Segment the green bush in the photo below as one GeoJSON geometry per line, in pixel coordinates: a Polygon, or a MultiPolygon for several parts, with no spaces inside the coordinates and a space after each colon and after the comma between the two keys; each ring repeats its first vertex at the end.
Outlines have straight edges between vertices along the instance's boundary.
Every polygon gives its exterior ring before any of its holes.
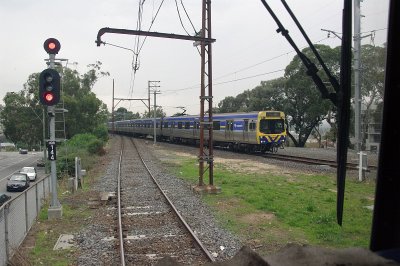
{"type": "Polygon", "coordinates": [[[108,130],[106,126],[104,125],[100,125],[102,126],[98,126],[93,132],[94,135],[99,139],[104,140],[102,141],[107,142],[109,138],[108,134],[108,130]]]}
{"type": "Polygon", "coordinates": [[[92,155],[104,155],[105,151],[103,147],[105,142],[103,140],[99,139],[93,134],[86,134],[78,134],[69,140],[63,143],[61,147],[57,149],[57,168],[58,176],[61,177],[61,173],[66,173],[69,175],[74,175],[75,171],[75,157],[79,157],[83,166],[87,170],[91,169],[96,162],[97,156],[92,155]]]}
{"type": "Polygon", "coordinates": [[[74,137],[67,141],[66,145],[73,147],[85,148],[86,150],[88,147],[90,142],[97,139],[97,138],[95,135],[87,133],[83,134],[78,134],[74,136],[74,137]]]}
{"type": "Polygon", "coordinates": [[[96,140],[91,140],[88,145],[87,149],[90,154],[93,154],[104,155],[104,148],[103,150],[104,143],[103,141],[99,139],[94,139],[96,140]]]}

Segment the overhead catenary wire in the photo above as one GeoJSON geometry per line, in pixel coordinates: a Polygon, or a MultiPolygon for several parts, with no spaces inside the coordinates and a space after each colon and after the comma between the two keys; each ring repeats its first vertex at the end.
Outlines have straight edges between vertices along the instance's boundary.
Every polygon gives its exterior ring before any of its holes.
{"type": "Polygon", "coordinates": [[[193,30],[194,30],[195,33],[197,33],[196,29],[193,23],[192,22],[192,21],[183,3],[183,0],[181,0],[181,4],[183,8],[183,10],[184,10],[187,17],[191,25],[193,30]]]}
{"type": "MultiPolygon", "coordinates": [[[[134,82],[136,78],[136,72],[138,69],[139,63],[139,56],[142,49],[147,38],[147,36],[146,35],[141,43],[140,41],[140,37],[138,34],[135,39],[133,60],[132,64],[132,68],[131,72],[133,72],[133,77],[131,73],[131,79],[129,92],[129,96],[133,96],[133,92],[134,82]]],[[[139,2],[138,17],[137,21],[136,30],[142,30],[143,5],[145,2],[145,0],[139,2]]],[[[155,21],[164,2],[164,0],[162,0],[158,8],[156,13],[152,18],[148,31],[150,31],[155,21]]]]}
{"type": "Polygon", "coordinates": [[[180,13],[178,5],[177,0],[175,0],[175,2],[176,8],[180,23],[183,29],[186,33],[188,35],[190,35],[188,31],[186,29],[183,23],[180,13]]]}
{"type": "MultiPolygon", "coordinates": [[[[175,3],[177,12],[180,22],[181,25],[184,30],[189,37],[190,35],[190,34],[185,27],[182,20],[179,9],[178,5],[177,0],[175,0],[175,3]]],[[[195,34],[197,34],[196,28],[195,28],[185,7],[182,0],[181,0],[181,4],[190,23],[193,29],[195,34]]],[[[201,53],[198,47],[196,45],[197,52],[198,50],[199,55],[201,55],[201,53]]]]}

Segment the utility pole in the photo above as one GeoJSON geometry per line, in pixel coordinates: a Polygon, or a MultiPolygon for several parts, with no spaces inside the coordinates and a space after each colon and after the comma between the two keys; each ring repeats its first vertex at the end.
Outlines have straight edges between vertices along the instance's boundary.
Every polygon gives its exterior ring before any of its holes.
{"type": "MultiPolygon", "coordinates": [[[[154,140],[154,146],[156,143],[156,107],[157,109],[156,100],[156,95],[161,93],[160,92],[160,91],[155,89],[153,90],[154,98],[153,115],[154,122],[153,120],[154,134],[153,136],[154,140]]],[[[159,87],[161,86],[157,86],[155,87],[159,87]]]]}
{"type": "Polygon", "coordinates": [[[361,36],[360,1],[362,0],[354,0],[354,68],[355,90],[354,100],[355,110],[355,131],[356,147],[356,151],[359,152],[362,150],[361,121],[361,88],[360,84],[361,70],[361,36]]]}
{"type": "Polygon", "coordinates": [[[362,130],[362,110],[361,106],[362,102],[361,89],[361,78],[362,74],[361,57],[361,39],[367,37],[371,36],[371,34],[365,36],[361,36],[361,14],[360,3],[364,0],[354,0],[354,65],[355,93],[354,97],[355,113],[355,128],[356,150],[359,155],[359,181],[363,181],[365,178],[365,173],[367,169],[367,154],[363,150],[363,144],[364,136],[362,130]]]}
{"type": "Polygon", "coordinates": [[[115,109],[121,101],[142,101],[142,102],[148,109],[150,115],[150,95],[149,93],[148,98],[115,98],[114,95],[114,78],[113,80],[113,84],[112,103],[112,129],[114,134],[115,132],[115,125],[114,127],[115,120],[114,122],[115,118],[114,112],[115,114],[115,109]],[[114,102],[115,100],[119,100],[118,101],[115,105],[114,102]],[[148,103],[147,105],[145,101],[149,102],[148,103]]]}
{"type": "Polygon", "coordinates": [[[154,88],[156,90],[155,88],[161,87],[159,85],[160,81],[150,81],[149,79],[148,84],[148,113],[150,118],[151,114],[151,110],[150,97],[151,90],[154,88]]]}
{"type": "MultiPolygon", "coordinates": [[[[43,107],[42,114],[42,119],[43,123],[42,127],[43,133],[43,154],[44,152],[43,157],[44,155],[43,159],[43,162],[45,165],[46,161],[46,135],[45,131],[46,133],[45,116],[45,107],[43,107]]],[[[45,174],[49,173],[47,172],[47,168],[45,167],[44,166],[45,170],[45,174]]]]}
{"type": "Polygon", "coordinates": [[[213,100],[212,91],[212,43],[204,41],[207,39],[212,39],[211,30],[211,1],[207,0],[203,0],[202,11],[202,26],[201,35],[202,41],[200,41],[201,49],[201,84],[200,107],[200,133],[199,154],[198,158],[199,162],[199,181],[197,189],[202,190],[206,190],[212,192],[217,192],[219,189],[214,186],[213,173],[214,162],[213,157],[213,121],[212,98],[213,100]],[[209,183],[205,188],[204,179],[205,167],[204,162],[208,163],[209,183]],[[208,121],[205,123],[205,101],[208,101],[208,121]],[[205,153],[205,143],[206,138],[208,142],[208,154],[205,153]],[[208,136],[209,137],[205,138],[205,126],[207,126],[208,136]],[[208,88],[207,95],[206,94],[206,88],[208,88]]]}
{"type": "Polygon", "coordinates": [[[112,95],[113,99],[112,104],[112,133],[115,134],[115,112],[114,107],[115,109],[114,104],[114,78],[113,80],[112,95]]]}
{"type": "Polygon", "coordinates": [[[42,71],[39,77],[39,98],[42,104],[46,105],[49,118],[49,128],[50,133],[49,140],[47,144],[48,150],[48,159],[50,160],[51,172],[51,185],[50,189],[51,193],[51,201],[48,210],[48,219],[61,218],[62,216],[62,207],[58,199],[57,190],[56,152],[55,120],[55,113],[56,109],[55,106],[60,100],[60,74],[55,69],[55,56],[59,51],[61,46],[58,40],[53,38],[49,38],[44,43],[44,49],[49,55],[49,68],[42,71]]]}

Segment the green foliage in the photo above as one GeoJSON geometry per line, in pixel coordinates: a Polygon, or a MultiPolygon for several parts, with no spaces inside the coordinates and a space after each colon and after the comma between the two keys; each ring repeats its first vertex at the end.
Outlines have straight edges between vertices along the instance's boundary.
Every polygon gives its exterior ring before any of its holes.
{"type": "Polygon", "coordinates": [[[85,134],[81,134],[75,135],[72,139],[68,141],[66,145],[67,145],[69,149],[75,150],[74,155],[78,152],[82,153],[82,149],[89,153],[89,155],[95,154],[99,155],[103,155],[104,151],[103,147],[105,143],[104,139],[99,139],[96,135],[87,133],[85,134]]]}
{"type": "Polygon", "coordinates": [[[135,113],[131,112],[133,111],[129,111],[125,108],[123,107],[119,107],[114,113],[114,121],[120,121],[124,120],[139,119],[140,117],[140,116],[139,112],[135,113]]]}
{"type": "Polygon", "coordinates": [[[0,122],[4,128],[4,133],[7,139],[17,144],[18,143],[25,148],[31,149],[39,145],[40,141],[43,139],[42,134],[42,122],[41,124],[42,107],[35,104],[35,99],[24,91],[16,93],[10,92],[5,95],[4,100],[5,105],[0,114],[0,122]]]}
{"type": "Polygon", "coordinates": [[[103,150],[104,143],[103,141],[99,139],[94,139],[96,140],[93,140],[88,143],[88,147],[87,149],[90,154],[94,154],[103,155],[105,154],[104,148],[103,150]]]}
{"type": "Polygon", "coordinates": [[[62,179],[62,173],[65,173],[71,176],[75,174],[75,157],[80,157],[82,165],[85,165],[85,169],[90,170],[95,163],[97,159],[97,155],[103,155],[105,152],[103,147],[105,143],[105,141],[97,137],[93,134],[86,133],[76,135],[71,139],[63,143],[62,146],[57,149],[57,170],[59,174],[58,176],[62,179]]]}
{"type": "Polygon", "coordinates": [[[108,133],[108,129],[106,125],[101,125],[94,129],[93,134],[99,139],[105,141],[103,142],[107,142],[109,138],[108,133]]]}
{"type": "MultiPolygon", "coordinates": [[[[68,139],[79,133],[88,133],[95,132],[99,135],[98,127],[107,123],[108,113],[106,105],[98,99],[91,89],[100,77],[109,75],[108,72],[101,71],[101,61],[94,64],[88,65],[89,71],[81,76],[78,72],[67,67],[61,67],[57,69],[63,78],[62,79],[63,95],[61,96],[64,103],[64,108],[68,110],[65,116],[66,128],[66,134],[68,139]]],[[[4,98],[5,105],[0,111],[0,122],[3,126],[5,136],[11,141],[15,143],[23,143],[28,149],[37,148],[44,138],[49,138],[47,129],[46,133],[47,135],[43,137],[43,121],[48,129],[48,121],[47,112],[45,112],[45,117],[43,120],[43,106],[40,104],[38,94],[38,81],[39,73],[33,73],[28,78],[21,91],[14,93],[7,93],[4,98]]],[[[106,139],[103,133],[102,139],[106,139]]]]}
{"type": "MultiPolygon", "coordinates": [[[[167,114],[163,111],[162,107],[157,107],[156,110],[156,117],[165,117],[166,115],[167,114]]],[[[150,118],[154,117],[154,109],[152,109],[151,108],[150,113],[147,111],[144,112],[142,116],[143,118],[147,118],[150,117],[150,118]]]]}
{"type": "MultiPolygon", "coordinates": [[[[328,247],[361,247],[368,248],[372,217],[372,212],[365,207],[373,204],[374,184],[366,182],[362,183],[350,179],[346,180],[346,198],[344,210],[344,224],[341,228],[336,222],[336,183],[333,176],[325,175],[287,175],[271,174],[266,172],[250,173],[239,172],[218,166],[214,173],[214,181],[216,185],[221,186],[222,193],[215,195],[205,195],[206,201],[216,210],[217,214],[226,226],[240,235],[246,237],[248,228],[254,226],[246,224],[241,218],[250,213],[262,213],[274,215],[275,219],[262,221],[256,226],[263,229],[258,231],[257,239],[270,244],[271,237],[280,232],[282,238],[272,245],[281,245],[288,242],[306,243],[328,247]]],[[[185,158],[179,159],[180,165],[174,167],[175,171],[183,178],[195,184],[198,182],[198,169],[195,165],[197,161],[185,158]]]]}
{"type": "Polygon", "coordinates": [[[89,148],[88,147],[90,142],[97,139],[98,138],[94,135],[89,133],[83,133],[85,134],[80,134],[76,135],[67,142],[67,145],[70,147],[77,147],[85,149],[89,148]]]}

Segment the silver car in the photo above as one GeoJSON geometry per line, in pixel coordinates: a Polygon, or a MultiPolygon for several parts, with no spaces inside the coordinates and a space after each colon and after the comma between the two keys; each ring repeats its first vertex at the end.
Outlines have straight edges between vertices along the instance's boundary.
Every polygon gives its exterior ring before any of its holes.
{"type": "Polygon", "coordinates": [[[28,175],[30,181],[35,181],[37,176],[37,172],[35,167],[23,167],[20,171],[20,173],[24,173],[28,175]]]}

